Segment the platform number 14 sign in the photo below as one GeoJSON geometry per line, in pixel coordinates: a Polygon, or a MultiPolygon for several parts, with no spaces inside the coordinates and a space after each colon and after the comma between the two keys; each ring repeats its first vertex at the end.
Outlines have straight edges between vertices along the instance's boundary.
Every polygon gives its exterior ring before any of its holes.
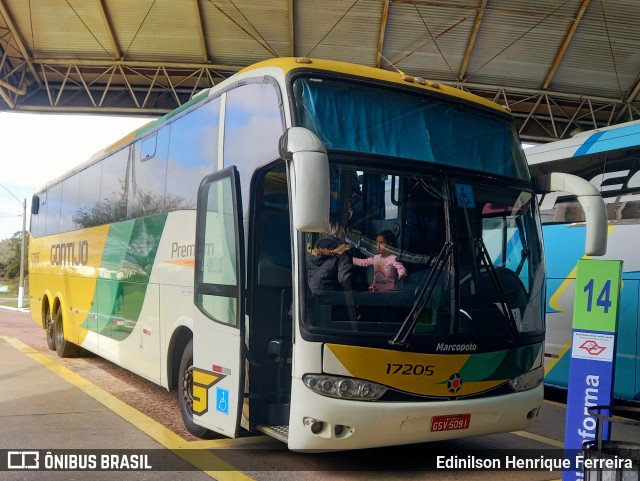
{"type": "Polygon", "coordinates": [[[577,286],[574,303],[574,328],[605,332],[614,332],[616,327],[622,265],[622,261],[581,260],[579,264],[579,274],[577,278],[577,286]]]}
{"type": "MultiPolygon", "coordinates": [[[[615,370],[615,359],[616,333],[621,283],[622,261],[616,260],[603,260],[581,259],[578,263],[574,304],[571,357],[570,362],[565,433],[565,457],[576,456],[570,453],[581,452],[584,440],[594,440],[596,420],[587,414],[589,408],[595,405],[606,406],[611,404],[613,389],[613,377],[615,370]]],[[[563,471],[563,481],[575,481],[585,479],[581,469],[576,466],[563,471]]],[[[601,437],[608,439],[609,430],[605,424],[601,437]]]]}
{"type": "MultiPolygon", "coordinates": [[[[605,314],[609,312],[612,304],[611,297],[611,279],[605,281],[604,285],[597,296],[596,303],[596,307],[600,307],[603,308],[605,314]]],[[[591,278],[584,288],[584,292],[586,292],[588,296],[587,301],[587,312],[591,312],[593,308],[594,290],[595,280],[591,278]]]]}

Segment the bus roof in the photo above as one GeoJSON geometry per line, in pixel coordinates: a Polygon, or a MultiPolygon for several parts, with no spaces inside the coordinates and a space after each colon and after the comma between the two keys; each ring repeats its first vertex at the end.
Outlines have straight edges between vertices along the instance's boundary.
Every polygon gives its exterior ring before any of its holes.
{"type": "Polygon", "coordinates": [[[287,57],[271,59],[259,62],[238,72],[238,74],[263,67],[280,67],[286,74],[294,70],[309,69],[336,72],[357,77],[373,79],[403,85],[407,85],[444,94],[497,110],[504,113],[509,111],[504,106],[463,90],[446,85],[420,77],[403,73],[399,70],[393,71],[356,64],[338,61],[301,57],[287,57]]]}
{"type": "Polygon", "coordinates": [[[285,75],[294,70],[317,70],[342,73],[351,76],[384,81],[410,87],[427,90],[493,109],[503,113],[509,113],[508,109],[501,105],[465,91],[436,82],[405,74],[399,71],[397,72],[344,62],[303,57],[283,57],[266,60],[256,63],[241,70],[216,86],[198,92],[187,102],[161,117],[148,123],[95,153],[91,158],[55,179],[49,182],[37,192],[43,191],[76,172],[80,171],[109,154],[123,148],[137,139],[141,138],[159,126],[191,107],[219,89],[223,88],[233,82],[235,78],[252,71],[264,68],[280,68],[285,75]]]}
{"type": "Polygon", "coordinates": [[[612,126],[579,133],[571,138],[524,149],[529,165],[533,165],[556,160],[621,149],[640,145],[640,120],[637,120],[612,126]]]}

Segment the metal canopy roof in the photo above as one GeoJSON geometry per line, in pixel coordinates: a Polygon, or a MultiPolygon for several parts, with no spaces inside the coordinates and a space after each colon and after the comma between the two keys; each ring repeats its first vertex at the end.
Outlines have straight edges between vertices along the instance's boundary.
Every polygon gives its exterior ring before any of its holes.
{"type": "Polygon", "coordinates": [[[209,87],[251,63],[277,56],[305,56],[342,60],[417,75],[461,88],[511,107],[523,140],[545,141],[568,137],[577,129],[586,130],[640,118],[640,0],[453,0],[447,1],[395,0],[0,0],[0,110],[13,111],[160,115],[184,103],[198,90],[209,87]]]}

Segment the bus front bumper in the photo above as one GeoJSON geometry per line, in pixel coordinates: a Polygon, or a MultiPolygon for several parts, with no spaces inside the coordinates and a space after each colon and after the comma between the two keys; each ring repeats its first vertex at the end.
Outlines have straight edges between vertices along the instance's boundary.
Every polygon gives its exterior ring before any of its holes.
{"type": "Polygon", "coordinates": [[[544,397],[542,384],[533,389],[501,396],[463,400],[431,402],[378,402],[343,400],[322,396],[311,391],[300,380],[293,378],[288,445],[289,449],[296,451],[330,451],[358,449],[418,443],[524,430],[531,425],[542,405],[544,397]],[[467,428],[432,431],[433,417],[457,415],[462,419],[469,415],[467,428]]]}

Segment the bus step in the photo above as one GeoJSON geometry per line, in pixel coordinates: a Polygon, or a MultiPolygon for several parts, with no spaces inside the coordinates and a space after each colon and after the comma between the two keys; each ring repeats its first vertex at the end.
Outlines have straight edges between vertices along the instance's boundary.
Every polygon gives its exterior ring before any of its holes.
{"type": "Polygon", "coordinates": [[[257,426],[258,431],[260,431],[282,442],[287,443],[288,439],[289,425],[275,425],[273,426],[257,426]]]}

